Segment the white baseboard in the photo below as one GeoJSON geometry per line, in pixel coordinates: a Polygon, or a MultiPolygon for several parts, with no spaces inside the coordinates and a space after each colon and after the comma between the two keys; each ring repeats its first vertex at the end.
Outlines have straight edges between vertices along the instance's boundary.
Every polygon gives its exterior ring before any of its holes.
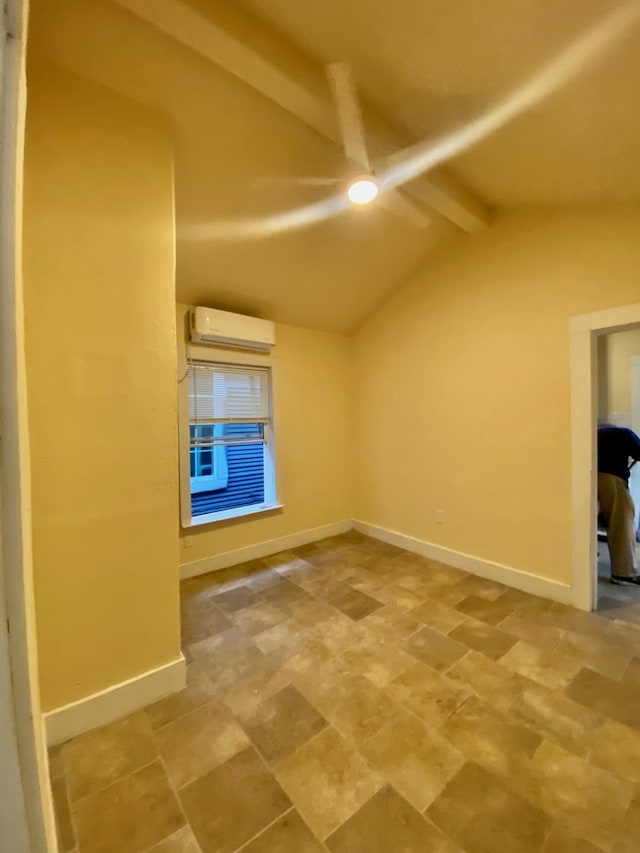
{"type": "Polygon", "coordinates": [[[86,731],[114,721],[170,694],[184,688],[186,683],[186,666],[183,654],[174,661],[77,701],[45,713],[44,718],[46,737],[49,746],[59,744],[86,731]]]}
{"type": "Polygon", "coordinates": [[[265,541],[184,564],[180,566],[180,579],[185,579],[232,566],[245,562],[266,557],[281,551],[287,550],[347,532],[353,528],[353,523],[350,519],[302,531],[275,539],[265,541]]]}
{"type": "Polygon", "coordinates": [[[528,593],[569,605],[573,604],[571,586],[546,578],[489,561],[431,543],[394,531],[354,519],[353,528],[366,535],[415,553],[490,580],[501,583],[528,593]]]}

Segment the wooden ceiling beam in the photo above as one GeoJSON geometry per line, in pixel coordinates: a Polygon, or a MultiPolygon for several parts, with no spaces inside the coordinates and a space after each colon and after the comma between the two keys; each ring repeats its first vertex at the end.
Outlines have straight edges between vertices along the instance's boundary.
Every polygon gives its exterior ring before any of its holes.
{"type": "MultiPolygon", "coordinates": [[[[226,0],[140,0],[112,0],[117,4],[252,87],[334,143],[341,146],[341,138],[334,106],[323,70],[293,45],[276,34],[247,12],[226,0]]],[[[426,209],[436,213],[467,232],[474,232],[489,226],[490,212],[486,205],[442,170],[415,178],[409,187],[401,188],[406,201],[414,203],[417,215],[426,209]]],[[[410,144],[367,104],[363,103],[362,108],[372,160],[384,157],[410,144]]]]}

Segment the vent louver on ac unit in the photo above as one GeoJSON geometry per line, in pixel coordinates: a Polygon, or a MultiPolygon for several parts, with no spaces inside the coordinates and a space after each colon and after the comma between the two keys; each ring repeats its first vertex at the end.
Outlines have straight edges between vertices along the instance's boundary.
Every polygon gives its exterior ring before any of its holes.
{"type": "Polygon", "coordinates": [[[264,352],[268,352],[275,344],[275,324],[270,321],[219,310],[201,307],[197,307],[191,310],[191,342],[264,352]]]}

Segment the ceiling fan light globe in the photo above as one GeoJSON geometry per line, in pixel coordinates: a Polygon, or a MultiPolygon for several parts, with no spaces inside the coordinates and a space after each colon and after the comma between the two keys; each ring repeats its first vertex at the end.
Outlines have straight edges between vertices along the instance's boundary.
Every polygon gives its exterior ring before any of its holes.
{"type": "Polygon", "coordinates": [[[349,201],[356,205],[365,205],[373,201],[377,196],[379,192],[379,188],[375,179],[369,176],[363,176],[355,179],[350,183],[347,189],[347,194],[349,201]]]}

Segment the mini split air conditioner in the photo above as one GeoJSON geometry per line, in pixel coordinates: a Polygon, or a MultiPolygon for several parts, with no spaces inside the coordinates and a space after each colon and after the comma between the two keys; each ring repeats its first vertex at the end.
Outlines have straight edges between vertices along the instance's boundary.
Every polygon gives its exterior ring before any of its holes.
{"type": "Polygon", "coordinates": [[[226,347],[266,352],[275,345],[275,326],[273,322],[252,317],[203,307],[197,307],[191,310],[191,341],[195,343],[215,345],[226,347]]]}

